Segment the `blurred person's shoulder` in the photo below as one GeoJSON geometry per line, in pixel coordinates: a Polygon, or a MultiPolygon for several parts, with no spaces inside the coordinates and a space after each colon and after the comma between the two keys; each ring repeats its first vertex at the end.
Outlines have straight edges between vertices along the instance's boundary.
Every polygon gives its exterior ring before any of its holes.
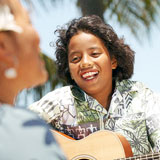
{"type": "Polygon", "coordinates": [[[43,160],[47,158],[48,160],[57,157],[57,160],[65,159],[63,154],[60,149],[50,130],[49,126],[41,119],[40,119],[38,115],[32,112],[27,109],[19,107],[14,107],[5,105],[1,107],[0,108],[0,130],[3,132],[0,132],[0,138],[1,144],[6,147],[0,148],[0,159],[10,159],[10,158],[14,160],[21,159],[25,160],[32,159],[43,160]],[[41,152],[36,152],[39,151],[41,152]]]}

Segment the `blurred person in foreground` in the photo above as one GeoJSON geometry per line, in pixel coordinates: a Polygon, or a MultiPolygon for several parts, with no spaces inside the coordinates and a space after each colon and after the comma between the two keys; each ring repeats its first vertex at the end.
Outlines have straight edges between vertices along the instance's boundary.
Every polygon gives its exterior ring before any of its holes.
{"type": "Polygon", "coordinates": [[[39,37],[36,32],[33,28],[27,13],[18,0],[0,0],[0,159],[3,160],[46,160],[65,160],[64,156],[51,133],[48,125],[34,113],[24,108],[14,107],[15,100],[18,93],[25,88],[27,88],[44,83],[47,79],[47,73],[43,63],[40,59],[39,54],[40,51],[39,46],[39,37]]]}
{"type": "Polygon", "coordinates": [[[75,19],[58,29],[57,28],[58,37],[56,51],[56,58],[59,74],[62,78],[66,79],[70,85],[57,89],[49,93],[40,100],[32,104],[30,108],[46,119],[46,121],[52,125],[54,129],[64,133],[76,139],[81,139],[98,130],[108,130],[120,133],[129,141],[134,155],[141,155],[153,152],[160,152],[160,96],[148,88],[140,82],[130,80],[133,73],[135,52],[126,44],[122,38],[119,38],[113,29],[109,24],[105,24],[99,17],[94,15],[92,16],[86,16],[75,19]]]}

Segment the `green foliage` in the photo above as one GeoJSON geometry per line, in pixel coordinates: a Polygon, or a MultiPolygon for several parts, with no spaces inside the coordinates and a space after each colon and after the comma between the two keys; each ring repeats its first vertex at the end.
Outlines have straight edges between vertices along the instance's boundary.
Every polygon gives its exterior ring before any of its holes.
{"type": "Polygon", "coordinates": [[[41,98],[43,96],[50,91],[55,89],[58,86],[63,86],[67,83],[66,82],[58,77],[57,72],[56,65],[53,59],[49,58],[49,57],[42,53],[41,54],[41,58],[44,60],[46,69],[48,73],[48,81],[43,85],[33,88],[32,91],[35,92],[35,100],[37,100],[41,98]]]}

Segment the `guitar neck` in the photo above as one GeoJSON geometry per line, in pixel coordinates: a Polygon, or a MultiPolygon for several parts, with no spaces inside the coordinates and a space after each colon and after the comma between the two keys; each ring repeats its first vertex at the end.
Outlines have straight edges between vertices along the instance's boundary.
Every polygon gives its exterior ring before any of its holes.
{"type": "Polygon", "coordinates": [[[121,159],[126,160],[156,160],[160,159],[160,153],[149,153],[151,154],[144,155],[140,155],[132,157],[127,158],[117,159],[118,160],[123,160],[121,159]]]}

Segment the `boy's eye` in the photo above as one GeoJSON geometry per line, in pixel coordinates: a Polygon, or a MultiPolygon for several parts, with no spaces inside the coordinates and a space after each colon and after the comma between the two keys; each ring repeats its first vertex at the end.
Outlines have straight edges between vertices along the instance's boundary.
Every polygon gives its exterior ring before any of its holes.
{"type": "Polygon", "coordinates": [[[76,63],[80,61],[80,57],[76,56],[74,56],[71,60],[71,62],[76,63]]]}
{"type": "Polygon", "coordinates": [[[100,57],[98,56],[102,53],[94,52],[90,54],[94,57],[100,57]]]}

